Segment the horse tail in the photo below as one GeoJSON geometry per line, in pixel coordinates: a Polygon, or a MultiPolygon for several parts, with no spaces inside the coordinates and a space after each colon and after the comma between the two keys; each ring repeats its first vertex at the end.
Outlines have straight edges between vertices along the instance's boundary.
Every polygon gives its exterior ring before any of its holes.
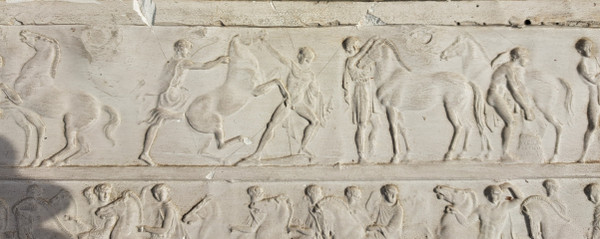
{"type": "Polygon", "coordinates": [[[564,106],[567,111],[571,117],[573,114],[572,107],[573,95],[572,88],[569,82],[562,78],[558,78],[558,79],[560,83],[565,89],[566,90],[564,106]]]}
{"type": "Polygon", "coordinates": [[[486,122],[484,113],[485,109],[485,105],[482,94],[479,88],[475,83],[471,82],[469,82],[470,87],[471,86],[474,97],[474,114],[480,134],[483,134],[484,128],[488,127],[487,126],[487,122],[486,122]]]}
{"type": "Polygon", "coordinates": [[[107,105],[103,105],[102,108],[104,111],[108,113],[109,117],[109,118],[108,122],[104,125],[103,130],[104,128],[105,137],[111,142],[113,146],[117,143],[115,141],[113,138],[112,134],[116,127],[120,124],[121,120],[119,113],[112,107],[107,105]]]}

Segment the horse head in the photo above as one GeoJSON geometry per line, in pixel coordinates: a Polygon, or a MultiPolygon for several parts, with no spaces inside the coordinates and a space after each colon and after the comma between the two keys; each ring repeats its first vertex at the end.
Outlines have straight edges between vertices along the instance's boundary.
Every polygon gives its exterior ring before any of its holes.
{"type": "Polygon", "coordinates": [[[210,196],[207,196],[190,209],[188,212],[183,215],[182,221],[187,224],[191,224],[204,219],[207,218],[214,217],[215,215],[214,206],[210,203],[212,199],[210,196]]]}
{"type": "Polygon", "coordinates": [[[472,210],[476,206],[477,202],[477,197],[474,191],[470,189],[463,189],[451,187],[447,185],[439,185],[434,188],[434,193],[436,193],[436,197],[441,200],[445,201],[449,203],[453,206],[457,206],[462,208],[465,210],[472,210]]]}
{"type": "Polygon", "coordinates": [[[55,76],[57,67],[60,60],[60,53],[61,53],[59,44],[57,40],[41,34],[39,33],[32,32],[28,30],[22,30],[19,35],[21,36],[21,41],[30,47],[38,51],[51,51],[50,55],[52,62],[51,76],[53,77],[55,76]]]}
{"type": "Polygon", "coordinates": [[[463,35],[459,35],[452,44],[445,49],[440,53],[440,59],[446,61],[451,58],[459,56],[463,54],[463,53],[466,49],[465,38],[463,35]]]}

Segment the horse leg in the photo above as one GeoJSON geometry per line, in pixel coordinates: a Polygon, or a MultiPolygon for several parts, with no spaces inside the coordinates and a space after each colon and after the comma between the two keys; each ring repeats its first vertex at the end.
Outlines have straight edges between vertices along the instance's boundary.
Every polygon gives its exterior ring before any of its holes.
{"type": "Polygon", "coordinates": [[[32,145],[30,143],[30,139],[33,135],[33,125],[23,116],[25,115],[15,115],[15,121],[25,132],[25,149],[23,158],[19,164],[21,166],[27,166],[27,161],[29,161],[31,153],[32,148],[31,150],[32,145]]]}
{"type": "Polygon", "coordinates": [[[400,114],[397,110],[390,106],[387,106],[386,110],[390,131],[392,141],[393,151],[393,156],[391,160],[391,163],[397,164],[407,155],[401,156],[401,152],[398,137],[400,133],[404,140],[406,148],[408,152],[408,146],[405,135],[405,130],[400,125],[402,118],[400,114]]]}
{"type": "Polygon", "coordinates": [[[80,145],[80,149],[74,154],[71,156],[67,158],[62,162],[56,164],[56,166],[61,166],[65,164],[68,164],[68,161],[78,158],[90,152],[90,148],[85,138],[82,134],[78,134],[77,140],[79,145],[80,145]]]}
{"type": "Polygon", "coordinates": [[[33,112],[22,112],[25,118],[31,125],[35,126],[37,135],[36,151],[36,155],[35,159],[32,163],[31,166],[39,166],[43,158],[42,152],[42,148],[43,142],[45,139],[46,128],[45,124],[39,115],[33,112]]]}
{"type": "Polygon", "coordinates": [[[66,144],[64,148],[58,152],[48,159],[47,159],[42,162],[42,166],[51,166],[55,164],[60,163],[68,158],[77,152],[81,148],[78,144],[78,128],[74,127],[74,123],[73,116],[67,114],[64,118],[65,128],[65,132],[66,144]]]}
{"type": "Polygon", "coordinates": [[[562,130],[562,126],[560,122],[553,116],[549,114],[544,113],[545,118],[554,126],[555,130],[556,137],[555,141],[554,150],[553,156],[550,158],[549,163],[552,163],[556,161],[559,153],[559,149],[560,141],[562,130]]]}
{"type": "Polygon", "coordinates": [[[450,108],[447,103],[443,106],[445,106],[448,119],[452,125],[454,130],[450,145],[448,151],[445,155],[444,157],[444,161],[447,161],[455,159],[457,154],[456,152],[457,144],[458,140],[459,142],[459,138],[464,132],[464,127],[461,122],[459,117],[455,109],[450,108]]]}

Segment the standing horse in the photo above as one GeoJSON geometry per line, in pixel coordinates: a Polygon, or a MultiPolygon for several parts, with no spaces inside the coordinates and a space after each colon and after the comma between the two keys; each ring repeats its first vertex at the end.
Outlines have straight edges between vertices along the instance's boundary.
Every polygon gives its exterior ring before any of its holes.
{"type": "Polygon", "coordinates": [[[446,207],[445,211],[441,219],[437,234],[437,239],[471,238],[477,237],[477,232],[475,227],[463,225],[459,222],[456,216],[451,210],[457,211],[466,216],[470,215],[478,205],[476,193],[471,189],[461,189],[452,187],[445,185],[438,185],[433,190],[437,198],[449,203],[446,207]]]}
{"type": "Polygon", "coordinates": [[[362,60],[371,60],[375,65],[375,81],[377,98],[386,109],[392,139],[394,155],[391,163],[397,163],[409,153],[410,149],[406,137],[406,129],[403,123],[403,114],[407,111],[425,111],[440,105],[444,107],[447,118],[453,126],[453,133],[448,150],[443,160],[451,160],[464,157],[467,149],[469,136],[474,125],[473,120],[474,116],[480,134],[485,126],[485,122],[483,114],[484,100],[478,87],[474,84],[467,81],[463,75],[450,72],[441,72],[429,74],[415,74],[404,70],[401,66],[398,50],[393,43],[388,40],[384,40],[372,47],[362,60]],[[401,153],[398,132],[403,139],[406,151],[401,153]],[[460,143],[462,143],[462,149],[458,149],[460,143]]]}
{"type": "Polygon", "coordinates": [[[259,67],[258,61],[248,47],[248,46],[258,39],[249,38],[243,40],[238,34],[231,39],[228,51],[228,55],[230,60],[225,81],[221,86],[206,94],[197,97],[190,105],[185,114],[188,122],[192,128],[201,133],[212,134],[217,142],[217,148],[221,149],[229,143],[237,141],[241,141],[245,143],[249,141],[246,137],[238,136],[228,139],[225,138],[223,127],[223,118],[237,112],[248,103],[254,89],[263,79],[259,67]]]}
{"type": "MultiPolygon", "coordinates": [[[[554,77],[542,72],[536,71],[528,71],[526,74],[525,84],[527,88],[534,89],[531,93],[535,105],[543,115],[545,120],[554,126],[556,136],[553,155],[549,162],[555,161],[559,153],[559,148],[562,130],[562,126],[565,122],[569,122],[570,118],[573,114],[572,109],[572,88],[568,82],[561,78],[554,77]],[[561,105],[568,114],[562,114],[557,111],[561,105]],[[559,91],[562,87],[565,91],[564,97],[559,91]]],[[[492,63],[481,45],[469,35],[459,35],[453,43],[440,54],[441,59],[446,60],[455,57],[461,57],[463,65],[463,72],[468,78],[471,81],[488,84],[493,72],[493,68],[489,65],[492,63]]],[[[487,141],[487,147],[483,151],[488,154],[492,149],[489,143],[489,131],[484,137],[487,141]]],[[[489,105],[485,111],[495,115],[494,110],[489,110],[489,105]]]]}
{"type": "MultiPolygon", "coordinates": [[[[14,84],[14,91],[5,87],[4,92],[12,92],[6,95],[11,99],[20,98],[17,102],[20,107],[32,112],[24,117],[19,118],[19,125],[32,125],[37,129],[37,151],[35,160],[31,164],[32,166],[60,164],[82,151],[88,150],[81,132],[88,128],[100,118],[101,111],[107,112],[110,118],[104,129],[105,136],[114,143],[111,136],[112,132],[120,122],[120,117],[114,108],[101,104],[95,97],[83,92],[72,92],[59,88],[54,84],[54,80],[58,64],[60,60],[60,47],[58,41],[49,37],[23,29],[20,33],[22,42],[35,50],[35,54],[24,64],[19,75],[14,84]],[[66,140],[66,146],[61,150],[42,162],[42,142],[45,136],[45,127],[42,121],[30,115],[62,119],[64,123],[64,133],[66,140]]],[[[28,139],[33,134],[33,130],[26,130],[28,139]]],[[[25,129],[32,128],[29,126],[25,129]]]]}
{"type": "Polygon", "coordinates": [[[197,233],[195,239],[222,238],[226,238],[228,234],[227,227],[222,222],[223,218],[221,209],[218,204],[214,201],[211,196],[207,196],[191,208],[188,212],[183,215],[182,221],[189,225],[194,225],[199,224],[197,229],[197,233]]]}
{"type": "Polygon", "coordinates": [[[110,239],[117,239],[126,238],[130,239],[141,238],[137,233],[137,226],[142,225],[143,217],[141,201],[137,195],[131,191],[125,191],[119,198],[105,206],[99,208],[96,212],[97,215],[101,217],[116,217],[116,221],[113,227],[108,229],[110,232],[110,239]]]}

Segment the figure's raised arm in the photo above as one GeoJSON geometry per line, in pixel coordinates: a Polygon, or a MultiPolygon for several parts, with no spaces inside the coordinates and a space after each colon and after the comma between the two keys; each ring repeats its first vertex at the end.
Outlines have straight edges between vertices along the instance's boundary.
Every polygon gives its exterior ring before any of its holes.
{"type": "Polygon", "coordinates": [[[272,55],[279,61],[283,64],[291,68],[292,60],[284,56],[268,43],[269,42],[263,41],[264,45],[270,54],[272,55]]]}
{"type": "Polygon", "coordinates": [[[192,70],[205,70],[210,69],[216,66],[221,63],[225,64],[229,63],[229,57],[227,56],[221,56],[213,60],[208,62],[202,63],[190,61],[187,61],[184,65],[185,68],[192,70]]]}
{"type": "Polygon", "coordinates": [[[503,190],[508,190],[512,196],[514,198],[508,202],[509,206],[512,208],[519,207],[521,204],[524,198],[524,196],[522,192],[517,188],[511,184],[507,182],[499,186],[503,190]]]}

